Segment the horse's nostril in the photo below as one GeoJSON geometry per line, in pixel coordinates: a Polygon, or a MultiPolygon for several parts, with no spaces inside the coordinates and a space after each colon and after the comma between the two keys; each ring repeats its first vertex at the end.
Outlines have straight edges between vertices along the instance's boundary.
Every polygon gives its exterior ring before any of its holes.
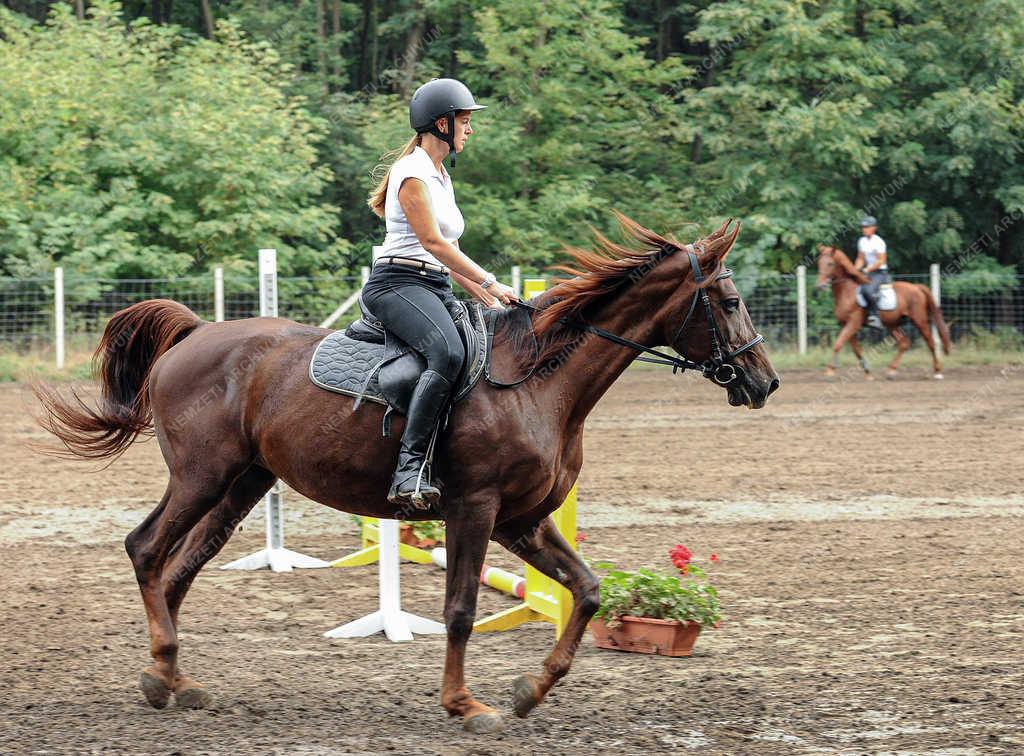
{"type": "Polygon", "coordinates": [[[768,394],[769,396],[779,388],[780,384],[780,381],[777,377],[770,382],[768,390],[768,394]]]}

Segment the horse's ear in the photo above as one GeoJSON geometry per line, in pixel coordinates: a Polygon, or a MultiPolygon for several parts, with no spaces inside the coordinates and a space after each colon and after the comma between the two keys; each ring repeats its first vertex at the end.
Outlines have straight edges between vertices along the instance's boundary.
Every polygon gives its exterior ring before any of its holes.
{"type": "Polygon", "coordinates": [[[722,226],[707,238],[706,242],[708,246],[709,257],[714,260],[719,264],[723,263],[731,250],[738,236],[741,226],[740,220],[735,221],[735,226],[730,232],[729,227],[734,222],[734,218],[729,218],[722,226]]]}
{"type": "Polygon", "coordinates": [[[708,243],[718,240],[724,236],[730,224],[732,223],[733,219],[729,218],[717,229],[709,235],[706,239],[708,243]]]}

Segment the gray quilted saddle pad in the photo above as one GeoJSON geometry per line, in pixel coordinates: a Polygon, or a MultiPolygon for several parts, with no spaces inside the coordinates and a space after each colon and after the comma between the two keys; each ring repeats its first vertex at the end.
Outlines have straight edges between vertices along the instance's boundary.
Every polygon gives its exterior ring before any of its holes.
{"type": "MultiPolygon", "coordinates": [[[[334,331],[322,339],[316,347],[310,362],[309,373],[311,381],[321,388],[357,398],[357,405],[364,400],[386,405],[405,415],[414,388],[427,363],[420,354],[389,332],[385,336],[385,343],[354,338],[347,333],[361,333],[358,328],[347,331],[334,331]]],[[[465,346],[467,356],[457,382],[454,401],[464,398],[475,385],[483,374],[489,347],[483,305],[477,302],[461,302],[462,312],[455,322],[465,346]]]]}
{"type": "Polygon", "coordinates": [[[344,331],[334,331],[323,339],[316,347],[310,365],[310,377],[313,383],[324,389],[387,405],[379,384],[379,371],[374,370],[383,359],[385,345],[357,340],[347,336],[344,331]]]}

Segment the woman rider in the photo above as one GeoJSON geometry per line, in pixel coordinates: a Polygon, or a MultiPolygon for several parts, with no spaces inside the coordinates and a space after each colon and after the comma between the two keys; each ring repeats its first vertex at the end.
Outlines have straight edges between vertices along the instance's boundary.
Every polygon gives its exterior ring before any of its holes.
{"type": "Polygon", "coordinates": [[[419,492],[426,504],[436,504],[441,492],[427,481],[419,481],[431,436],[452,391],[464,360],[464,349],[452,317],[458,306],[451,287],[451,278],[488,306],[504,306],[517,298],[513,289],[500,283],[459,249],[458,240],[464,229],[464,219],[456,204],[451,178],[442,163],[450,153],[452,167],[472,131],[470,121],[472,112],[487,107],[476,103],[468,87],[454,79],[434,79],[416,90],[410,104],[410,124],[417,134],[408,142],[367,201],[372,210],[386,221],[386,236],[382,247],[375,253],[372,271],[361,296],[373,316],[425,358],[427,366],[412,393],[397,465],[388,499],[392,504],[412,501],[419,482],[419,492]]]}

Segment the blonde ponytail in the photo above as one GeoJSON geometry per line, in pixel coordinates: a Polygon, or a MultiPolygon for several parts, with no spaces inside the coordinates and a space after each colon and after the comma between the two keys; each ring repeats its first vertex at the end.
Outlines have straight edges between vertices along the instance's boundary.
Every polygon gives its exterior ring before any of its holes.
{"type": "Polygon", "coordinates": [[[376,187],[368,197],[367,204],[378,217],[384,217],[388,180],[393,162],[413,152],[414,148],[421,145],[422,133],[417,133],[408,143],[401,148],[385,153],[382,157],[382,162],[377,165],[370,174],[373,178],[384,172],[376,187]]]}

